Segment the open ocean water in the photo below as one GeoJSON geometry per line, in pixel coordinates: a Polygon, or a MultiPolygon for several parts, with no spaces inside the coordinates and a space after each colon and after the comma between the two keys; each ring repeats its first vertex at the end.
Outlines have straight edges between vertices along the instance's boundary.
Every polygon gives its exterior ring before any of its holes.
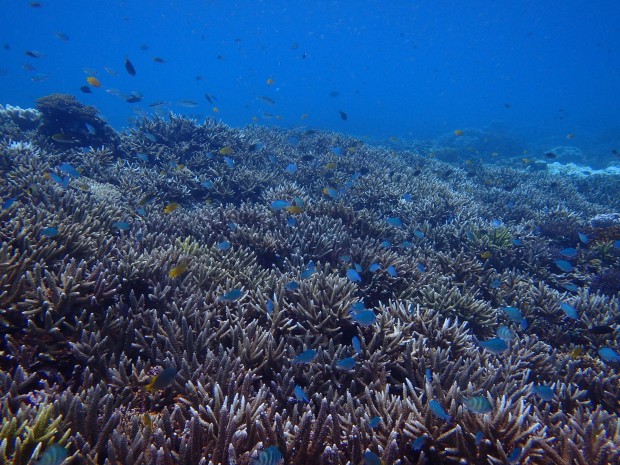
{"type": "Polygon", "coordinates": [[[451,464],[620,465],[620,3],[609,1],[196,1],[2,1],[0,34],[0,464],[106,464],[370,465],[451,464]]]}

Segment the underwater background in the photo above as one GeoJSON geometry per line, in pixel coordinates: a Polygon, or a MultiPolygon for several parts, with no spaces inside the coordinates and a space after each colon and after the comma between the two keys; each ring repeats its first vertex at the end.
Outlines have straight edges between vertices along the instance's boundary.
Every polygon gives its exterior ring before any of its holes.
{"type": "Polygon", "coordinates": [[[614,2],[457,2],[116,1],[95,3],[51,1],[0,1],[0,176],[0,464],[261,464],[451,464],[616,465],[620,463],[620,62],[620,7],[614,2]]]}

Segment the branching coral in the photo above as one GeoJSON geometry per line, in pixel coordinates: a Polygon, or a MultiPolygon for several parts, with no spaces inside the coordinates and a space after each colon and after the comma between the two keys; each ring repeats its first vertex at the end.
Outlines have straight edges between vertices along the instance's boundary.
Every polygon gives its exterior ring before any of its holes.
{"type": "Polygon", "coordinates": [[[413,153],[366,145],[350,137],[328,132],[251,127],[236,130],[209,119],[203,124],[175,115],[141,120],[113,145],[82,151],[49,142],[53,125],[96,117],[96,111],[60,95],[41,101],[43,125],[31,139],[15,126],[16,142],[0,141],[0,168],[7,181],[0,189],[4,208],[0,212],[0,382],[1,398],[0,461],[25,464],[54,442],[68,447],[75,463],[198,464],[250,464],[271,446],[278,447],[286,463],[360,464],[369,450],[388,464],[503,464],[516,461],[533,465],[609,465],[620,460],[618,366],[598,353],[601,348],[620,350],[615,338],[620,320],[617,293],[610,291],[619,256],[602,224],[605,207],[581,192],[578,182],[481,163],[462,169],[413,153]],[[571,249],[573,269],[565,272],[553,263],[571,249]],[[489,402],[477,413],[467,401],[489,402]],[[499,334],[506,342],[483,344],[499,334]]]}

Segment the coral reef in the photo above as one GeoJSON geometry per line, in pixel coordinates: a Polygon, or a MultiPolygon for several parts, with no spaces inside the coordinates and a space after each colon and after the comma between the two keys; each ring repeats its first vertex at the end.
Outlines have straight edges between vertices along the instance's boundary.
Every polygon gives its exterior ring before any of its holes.
{"type": "Polygon", "coordinates": [[[86,150],[50,142],[49,137],[61,131],[92,145],[80,125],[104,128],[94,109],[57,94],[39,101],[41,125],[0,142],[3,207],[0,211],[0,410],[0,462],[11,464],[30,464],[54,443],[67,448],[70,463],[107,464],[249,464],[271,445],[280,449],[284,464],[361,464],[367,451],[377,454],[385,464],[449,464],[612,465],[620,462],[620,372],[618,362],[600,356],[602,347],[620,352],[619,253],[609,230],[616,227],[617,179],[598,179],[591,191],[580,180],[486,164],[469,170],[411,152],[371,146],[341,134],[299,129],[288,131],[252,126],[235,130],[211,119],[202,124],[174,115],[139,120],[134,127],[116,136],[105,132],[97,147],[86,150]],[[466,400],[488,403],[488,409],[476,412],[466,400]]]}
{"type": "Polygon", "coordinates": [[[41,123],[38,130],[42,135],[51,139],[56,145],[65,146],[88,146],[113,145],[117,143],[117,136],[115,131],[102,119],[98,116],[99,110],[92,106],[87,106],[79,102],[72,94],[51,94],[38,99],[36,104],[37,109],[40,114],[41,123]]]}

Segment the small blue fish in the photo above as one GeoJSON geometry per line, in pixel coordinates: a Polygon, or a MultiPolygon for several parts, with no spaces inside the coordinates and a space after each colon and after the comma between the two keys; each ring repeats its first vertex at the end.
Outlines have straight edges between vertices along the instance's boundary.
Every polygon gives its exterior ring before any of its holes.
{"type": "Polygon", "coordinates": [[[438,400],[434,399],[429,402],[429,406],[431,410],[432,413],[439,418],[446,421],[451,421],[452,417],[445,411],[441,405],[438,400]]]}
{"type": "Polygon", "coordinates": [[[201,183],[201,186],[206,188],[208,189],[212,189],[214,186],[213,182],[209,180],[206,180],[201,183]]]}
{"type": "Polygon", "coordinates": [[[619,249],[620,249],[620,240],[616,240],[615,242],[614,240],[613,246],[614,248],[619,249]]]}
{"type": "Polygon", "coordinates": [[[231,246],[231,243],[228,241],[223,241],[216,244],[216,248],[223,251],[229,250],[231,246]]]}
{"type": "Polygon", "coordinates": [[[289,163],[285,169],[285,172],[291,174],[295,173],[297,170],[297,164],[295,163],[289,163]]]}
{"type": "Polygon", "coordinates": [[[428,382],[432,382],[433,378],[432,372],[430,368],[427,368],[425,371],[425,377],[427,381],[428,382]]]}
{"type": "Polygon", "coordinates": [[[577,256],[578,252],[577,249],[573,248],[565,248],[560,251],[560,254],[566,257],[572,258],[577,256]]]}
{"type": "Polygon", "coordinates": [[[232,169],[235,168],[236,165],[234,160],[232,158],[228,157],[225,156],[224,159],[225,162],[228,167],[232,169]]]}
{"type": "Polygon", "coordinates": [[[357,272],[360,273],[364,270],[363,269],[362,266],[358,263],[354,263],[354,267],[357,272]]]}
{"type": "Polygon", "coordinates": [[[303,390],[299,385],[296,385],[294,389],[294,395],[297,401],[302,402],[309,403],[309,399],[303,390]]]}
{"type": "Polygon", "coordinates": [[[145,162],[149,162],[149,158],[147,154],[142,153],[139,153],[135,154],[140,160],[145,162]]]}
{"type": "Polygon", "coordinates": [[[143,207],[140,207],[136,208],[136,213],[137,213],[142,216],[146,215],[146,211],[143,207]]]}
{"type": "Polygon", "coordinates": [[[502,309],[506,314],[510,320],[516,323],[520,323],[523,319],[523,316],[520,310],[515,307],[509,306],[507,307],[501,307],[501,311],[502,309]]]}
{"type": "Polygon", "coordinates": [[[339,257],[339,261],[344,262],[342,263],[347,263],[351,261],[351,257],[348,255],[342,255],[339,257]]]}
{"type": "Polygon", "coordinates": [[[60,176],[54,173],[48,173],[48,177],[55,182],[59,184],[64,188],[67,188],[69,184],[70,180],[70,178],[69,177],[63,178],[60,176]]]}
{"type": "Polygon", "coordinates": [[[337,198],[339,194],[337,190],[333,188],[325,188],[323,191],[327,196],[333,199],[337,198]]]}
{"type": "Polygon", "coordinates": [[[541,399],[545,401],[550,401],[554,398],[554,393],[551,387],[544,385],[537,385],[533,388],[533,392],[541,399]]]}
{"type": "Polygon", "coordinates": [[[499,228],[502,224],[501,220],[497,219],[493,219],[491,222],[491,226],[494,228],[499,228]]]}
{"type": "Polygon", "coordinates": [[[287,220],[287,225],[292,227],[296,225],[297,221],[294,217],[289,217],[287,220]]]}
{"type": "Polygon", "coordinates": [[[580,288],[576,285],[571,283],[565,283],[561,285],[570,292],[577,292],[579,289],[580,288]]]}
{"type": "Polygon", "coordinates": [[[381,269],[381,265],[377,263],[374,263],[370,265],[369,270],[370,272],[374,273],[381,269]]]}
{"type": "Polygon", "coordinates": [[[359,338],[357,336],[353,336],[352,341],[352,345],[354,349],[357,354],[361,354],[362,352],[361,342],[359,338]]]}
{"type": "Polygon", "coordinates": [[[609,347],[604,347],[598,350],[599,357],[600,356],[604,361],[609,362],[620,362],[620,354],[619,354],[613,349],[609,347]]]}
{"type": "Polygon", "coordinates": [[[374,416],[376,417],[371,418],[368,424],[368,426],[372,429],[376,428],[377,427],[380,425],[382,420],[381,419],[379,416],[374,416]]]}
{"type": "Polygon", "coordinates": [[[412,195],[410,193],[406,193],[400,198],[406,202],[411,202],[412,200],[412,195]]]}
{"type": "Polygon", "coordinates": [[[395,267],[393,266],[389,266],[386,270],[388,274],[392,277],[397,277],[397,272],[395,267]]]}
{"type": "Polygon", "coordinates": [[[373,324],[376,320],[376,314],[371,310],[365,310],[356,314],[352,317],[355,322],[363,326],[369,326],[373,324]]]}
{"type": "Polygon", "coordinates": [[[80,173],[80,172],[71,165],[68,163],[64,163],[60,165],[59,169],[66,174],[75,178],[79,178],[81,174],[80,173]]]}
{"type": "Polygon", "coordinates": [[[58,235],[59,231],[60,230],[56,227],[47,227],[42,229],[41,234],[47,237],[54,237],[58,235]]]}
{"type": "Polygon", "coordinates": [[[298,145],[299,143],[299,138],[298,138],[294,136],[289,136],[287,139],[288,143],[291,145],[298,145]]]}
{"type": "Polygon", "coordinates": [[[403,240],[399,246],[401,248],[413,248],[413,243],[409,242],[411,241],[403,240]]]}
{"type": "Polygon", "coordinates": [[[284,287],[285,290],[290,291],[294,291],[298,290],[300,286],[298,282],[294,281],[289,281],[284,287]]]}
{"type": "Polygon", "coordinates": [[[358,272],[354,269],[349,269],[347,270],[346,275],[349,280],[354,283],[361,283],[362,279],[358,272]]]}
{"type": "Polygon", "coordinates": [[[276,446],[271,446],[261,452],[258,459],[250,459],[250,465],[279,465],[282,460],[283,456],[279,450],[276,446]]]}
{"type": "Polygon", "coordinates": [[[426,236],[425,235],[421,230],[416,229],[413,233],[417,238],[422,239],[426,236]]]}
{"type": "Polygon", "coordinates": [[[509,465],[513,465],[517,463],[521,457],[522,453],[522,449],[518,447],[516,447],[507,457],[508,463],[509,465]]]}
{"type": "Polygon", "coordinates": [[[560,307],[567,317],[572,319],[579,320],[579,316],[576,309],[568,303],[562,302],[561,301],[560,306],[560,307]]]}
{"type": "Polygon", "coordinates": [[[386,240],[385,240],[380,243],[381,248],[382,247],[387,248],[392,247],[392,243],[390,241],[386,240]]]}
{"type": "Polygon", "coordinates": [[[514,332],[508,327],[504,325],[503,325],[498,328],[497,333],[498,337],[505,341],[509,342],[514,340],[516,336],[514,332]]]}
{"type": "Polygon", "coordinates": [[[274,303],[271,299],[267,299],[266,304],[266,309],[269,314],[273,313],[274,307],[274,303]]]}
{"type": "Polygon", "coordinates": [[[276,200],[272,202],[271,203],[270,205],[272,210],[280,210],[292,206],[291,202],[284,200],[276,200]]]}
{"type": "Polygon", "coordinates": [[[529,323],[527,319],[525,318],[523,318],[523,319],[519,325],[519,328],[523,331],[524,331],[529,327],[529,323]]]}
{"type": "Polygon", "coordinates": [[[219,297],[219,300],[226,301],[234,301],[239,299],[243,294],[242,290],[238,289],[234,289],[230,291],[219,297]]]}
{"type": "Polygon", "coordinates": [[[427,269],[425,265],[421,263],[418,263],[417,266],[418,271],[422,272],[423,273],[427,271],[427,269]]]}
{"type": "Polygon", "coordinates": [[[508,346],[504,340],[498,337],[499,338],[494,338],[484,341],[479,342],[479,345],[484,349],[494,354],[499,354],[508,350],[508,346]]]}
{"type": "Polygon", "coordinates": [[[421,451],[425,443],[426,439],[426,435],[422,435],[415,439],[412,444],[411,449],[413,452],[417,452],[421,451]]]}
{"type": "Polygon", "coordinates": [[[345,370],[350,370],[354,368],[356,362],[354,361],[356,360],[351,357],[346,357],[348,358],[341,359],[336,362],[335,366],[338,368],[345,370]]]}
{"type": "Polygon", "coordinates": [[[497,279],[495,279],[490,283],[490,287],[493,289],[496,289],[500,287],[502,283],[501,280],[497,279]]]}
{"type": "Polygon", "coordinates": [[[514,244],[512,245],[519,246],[523,245],[523,241],[520,239],[513,239],[512,243],[514,244]]]}
{"type": "Polygon", "coordinates": [[[384,465],[379,456],[374,453],[370,451],[366,451],[363,455],[364,465],[384,465]]]}
{"type": "Polygon", "coordinates": [[[555,260],[554,262],[555,264],[561,271],[566,272],[570,272],[574,270],[574,268],[571,263],[565,260],[555,260]]]}
{"type": "Polygon", "coordinates": [[[85,123],[85,126],[87,130],[90,135],[95,135],[96,133],[96,131],[94,127],[88,123],[85,123]]]}
{"type": "Polygon", "coordinates": [[[311,267],[308,267],[301,273],[300,278],[303,279],[307,279],[311,277],[315,272],[315,271],[314,267],[310,268],[311,267]]]}
{"type": "Polygon", "coordinates": [[[131,226],[128,222],[116,221],[118,222],[113,222],[111,226],[114,228],[121,230],[129,230],[131,226]]]}
{"type": "Polygon", "coordinates": [[[589,243],[589,239],[588,236],[580,232],[578,235],[579,238],[582,243],[587,244],[589,243]]]}
{"type": "Polygon", "coordinates": [[[1,208],[4,209],[8,209],[15,203],[16,199],[17,198],[10,198],[2,202],[1,208]]]}
{"type": "Polygon", "coordinates": [[[475,445],[478,446],[479,446],[484,438],[484,435],[482,431],[478,431],[478,432],[475,437],[475,445]]]}
{"type": "Polygon", "coordinates": [[[35,465],[60,465],[67,458],[68,454],[68,450],[58,444],[52,444],[46,448],[45,452],[36,460],[35,465]]]}
{"type": "Polygon", "coordinates": [[[316,357],[318,352],[313,349],[309,349],[304,351],[298,355],[293,359],[292,364],[296,365],[297,364],[311,363],[316,357]]]}
{"type": "Polygon", "coordinates": [[[387,223],[392,226],[397,227],[402,227],[403,225],[402,221],[400,218],[396,217],[388,217],[386,220],[387,223]]]}
{"type": "Polygon", "coordinates": [[[363,301],[359,301],[351,305],[351,311],[355,313],[357,313],[366,309],[363,301]]]}
{"type": "Polygon", "coordinates": [[[330,147],[330,151],[334,154],[338,156],[342,156],[343,154],[343,152],[341,148],[336,146],[332,146],[334,147],[330,147]]]}
{"type": "Polygon", "coordinates": [[[472,412],[478,414],[484,414],[488,413],[492,411],[492,406],[490,402],[486,397],[482,396],[473,396],[475,397],[465,398],[464,397],[463,402],[466,408],[472,412]]]}

